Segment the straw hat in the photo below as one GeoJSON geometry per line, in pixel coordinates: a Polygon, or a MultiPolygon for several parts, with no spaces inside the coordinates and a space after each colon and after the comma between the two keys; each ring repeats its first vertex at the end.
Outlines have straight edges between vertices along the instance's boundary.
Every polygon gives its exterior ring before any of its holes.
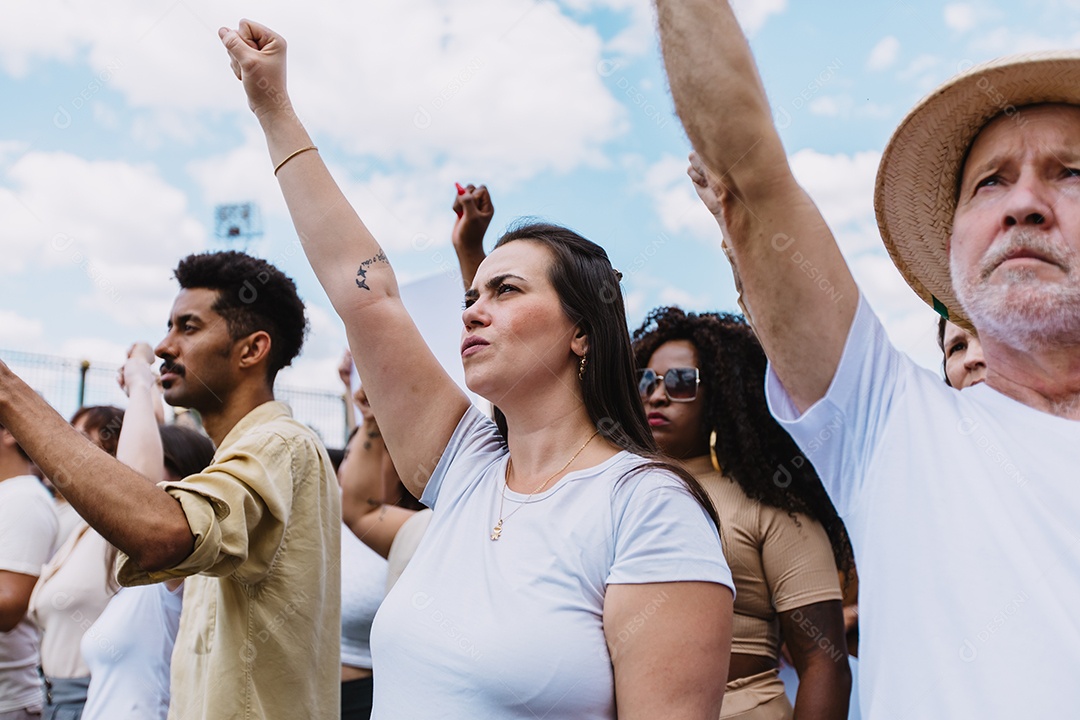
{"type": "Polygon", "coordinates": [[[967,328],[971,327],[954,295],[950,275],[947,245],[952,229],[960,169],[972,141],[988,121],[999,115],[1014,116],[1022,106],[1043,103],[1063,103],[1080,105],[1080,51],[1057,51],[1010,56],[965,69],[921,101],[907,116],[894,133],[883,155],[876,179],[875,208],[882,239],[897,268],[919,296],[947,319],[967,328]]]}

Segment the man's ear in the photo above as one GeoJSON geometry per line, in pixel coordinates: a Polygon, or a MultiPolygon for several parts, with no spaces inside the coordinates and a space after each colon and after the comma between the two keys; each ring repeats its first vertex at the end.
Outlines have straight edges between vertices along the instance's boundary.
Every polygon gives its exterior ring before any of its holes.
{"type": "Polygon", "coordinates": [[[270,335],[265,331],[260,330],[252,333],[239,341],[239,368],[244,369],[249,369],[263,363],[268,360],[272,342],[270,335]]]}
{"type": "Polygon", "coordinates": [[[571,343],[571,348],[574,353],[580,357],[586,356],[589,349],[589,338],[585,331],[581,328],[576,328],[575,335],[571,343]]]}

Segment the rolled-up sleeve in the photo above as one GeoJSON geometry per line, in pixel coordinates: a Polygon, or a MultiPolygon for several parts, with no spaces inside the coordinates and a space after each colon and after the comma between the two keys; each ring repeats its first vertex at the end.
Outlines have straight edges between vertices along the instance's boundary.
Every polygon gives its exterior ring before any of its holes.
{"type": "Polygon", "coordinates": [[[141,585],[199,574],[221,577],[235,575],[243,582],[255,583],[266,575],[282,545],[292,503],[294,477],[303,476],[294,472],[296,463],[303,463],[303,456],[317,454],[314,449],[292,448],[286,439],[274,432],[243,436],[226,448],[220,450],[213,463],[202,472],[175,482],[158,484],[180,503],[194,538],[193,552],[174,567],[154,572],[145,571],[123,554],[119,557],[117,572],[119,582],[124,585],[141,585]]]}

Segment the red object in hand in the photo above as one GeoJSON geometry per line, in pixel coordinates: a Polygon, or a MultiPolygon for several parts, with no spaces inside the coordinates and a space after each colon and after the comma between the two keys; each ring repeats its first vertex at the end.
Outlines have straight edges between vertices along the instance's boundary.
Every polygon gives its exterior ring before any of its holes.
{"type": "MultiPolygon", "coordinates": [[[[460,183],[455,182],[455,185],[458,196],[465,194],[466,190],[460,183]]],[[[459,207],[454,208],[457,215],[460,219],[463,215],[463,210],[459,207]]]]}

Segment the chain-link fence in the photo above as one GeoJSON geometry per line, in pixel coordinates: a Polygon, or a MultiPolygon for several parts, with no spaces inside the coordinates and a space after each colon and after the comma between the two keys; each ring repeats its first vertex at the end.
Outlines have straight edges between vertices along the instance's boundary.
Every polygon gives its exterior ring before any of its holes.
{"type": "MultiPolygon", "coordinates": [[[[117,384],[117,366],[49,355],[0,349],[0,358],[28,384],[40,394],[65,418],[70,418],[79,407],[85,405],[113,405],[126,408],[127,398],[117,384]]],[[[296,418],[316,431],[328,448],[341,448],[346,440],[346,406],[343,396],[332,392],[278,385],[274,389],[276,399],[289,404],[296,418]]]]}

